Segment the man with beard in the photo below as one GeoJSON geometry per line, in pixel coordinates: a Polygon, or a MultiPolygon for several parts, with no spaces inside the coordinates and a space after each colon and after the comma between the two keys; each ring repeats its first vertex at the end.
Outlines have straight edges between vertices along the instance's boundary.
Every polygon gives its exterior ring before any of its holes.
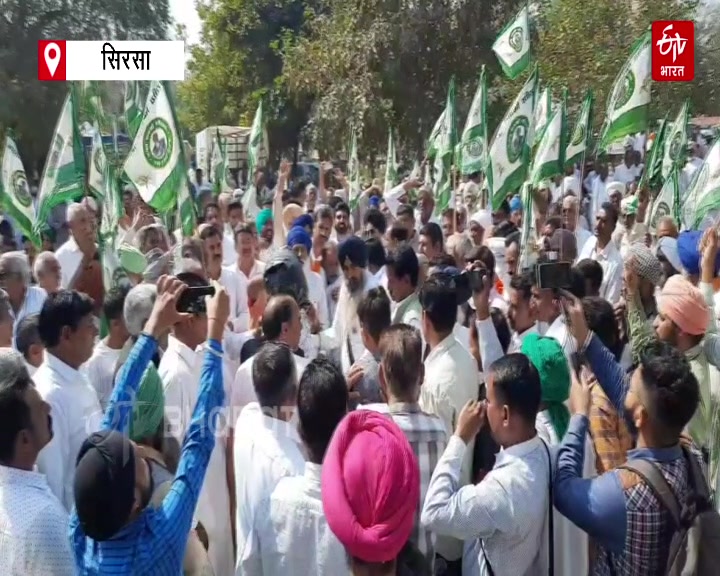
{"type": "Polygon", "coordinates": [[[34,471],[38,453],[52,439],[52,423],[49,404],[43,400],[33,384],[22,356],[13,350],[3,349],[0,353],[0,418],[2,425],[0,445],[0,492],[3,496],[0,506],[0,529],[4,535],[0,542],[0,555],[4,560],[6,573],[33,576],[49,574],[73,574],[75,567],[67,534],[68,514],[49,487],[45,476],[34,471]]]}
{"type": "Polygon", "coordinates": [[[324,276],[324,272],[322,264],[322,257],[323,251],[332,233],[333,225],[333,212],[329,207],[323,206],[316,211],[312,242],[312,249],[310,254],[310,258],[312,271],[324,276]]]}
{"type": "Polygon", "coordinates": [[[366,243],[359,237],[352,236],[340,244],[338,255],[343,277],[343,281],[339,291],[337,307],[333,323],[333,329],[335,337],[340,346],[343,374],[347,374],[354,363],[364,352],[357,313],[357,306],[364,293],[377,286],[377,280],[366,270],[368,256],[366,243]]]}
{"type": "Polygon", "coordinates": [[[336,241],[341,244],[350,237],[351,233],[350,226],[350,210],[347,204],[342,202],[335,207],[335,221],[334,226],[336,241]]]}
{"type": "Polygon", "coordinates": [[[580,251],[577,259],[581,260],[589,258],[598,261],[603,268],[603,281],[599,295],[614,304],[620,299],[622,286],[623,260],[617,246],[612,239],[612,235],[616,227],[618,219],[618,212],[612,203],[604,203],[596,213],[595,224],[595,235],[588,239],[580,251]]]}

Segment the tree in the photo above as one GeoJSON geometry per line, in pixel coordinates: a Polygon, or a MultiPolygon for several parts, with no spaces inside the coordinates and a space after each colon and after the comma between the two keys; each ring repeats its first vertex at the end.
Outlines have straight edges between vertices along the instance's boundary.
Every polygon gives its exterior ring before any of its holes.
{"type": "MultiPolygon", "coordinates": [[[[591,88],[595,95],[594,125],[597,130],[604,120],[606,102],[616,76],[629,54],[632,43],[656,20],[693,20],[697,5],[696,0],[597,0],[588,3],[582,0],[555,0],[545,4],[539,20],[539,37],[537,55],[540,66],[541,82],[550,84],[556,92],[563,87],[569,88],[573,109],[579,108],[586,90],[591,88]]],[[[664,117],[666,112],[678,110],[682,102],[692,92],[689,83],[653,83],[651,115],[656,118],[664,117]]]]}
{"type": "Polygon", "coordinates": [[[246,0],[219,0],[198,7],[202,24],[202,39],[200,44],[192,48],[188,80],[179,87],[179,117],[194,133],[209,125],[225,124],[249,126],[260,98],[264,98],[267,112],[270,147],[275,156],[288,152],[297,153],[300,134],[307,121],[311,102],[304,98],[290,99],[281,77],[283,69],[282,52],[286,42],[291,42],[303,27],[306,9],[312,9],[312,3],[299,0],[259,0],[251,3],[246,0]]]}
{"type": "Polygon", "coordinates": [[[47,152],[55,121],[66,92],[66,87],[61,83],[46,83],[37,81],[37,40],[43,38],[63,38],[71,40],[94,40],[98,38],[123,39],[162,39],[167,36],[170,17],[168,0],[135,0],[128,2],[120,0],[23,0],[2,0],[0,18],[0,128],[13,127],[18,137],[18,145],[24,157],[26,170],[31,174],[34,169],[40,172],[47,152]]]}

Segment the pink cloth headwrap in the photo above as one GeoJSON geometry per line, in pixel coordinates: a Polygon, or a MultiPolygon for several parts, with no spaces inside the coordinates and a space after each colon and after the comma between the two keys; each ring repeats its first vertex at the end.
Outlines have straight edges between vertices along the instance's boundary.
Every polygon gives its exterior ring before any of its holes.
{"type": "Polygon", "coordinates": [[[380,563],[394,560],[410,537],[413,527],[420,494],[419,466],[415,455],[404,434],[390,417],[368,410],[358,410],[348,414],[337,427],[328,447],[322,468],[321,487],[323,506],[328,525],[350,555],[365,562],[380,563]]]}
{"type": "Polygon", "coordinates": [[[701,291],[680,275],[674,275],[667,280],[658,299],[658,308],[661,314],[669,318],[684,332],[691,335],[701,335],[706,332],[710,316],[709,310],[701,291]]]}

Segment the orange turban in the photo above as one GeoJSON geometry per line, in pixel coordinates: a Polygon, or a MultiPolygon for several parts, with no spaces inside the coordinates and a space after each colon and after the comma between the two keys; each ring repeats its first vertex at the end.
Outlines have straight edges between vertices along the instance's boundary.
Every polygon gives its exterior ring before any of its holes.
{"type": "Polygon", "coordinates": [[[680,275],[674,275],[667,280],[658,299],[658,308],[661,314],[667,317],[684,332],[691,335],[701,335],[706,332],[710,316],[710,312],[701,291],[680,275]]]}

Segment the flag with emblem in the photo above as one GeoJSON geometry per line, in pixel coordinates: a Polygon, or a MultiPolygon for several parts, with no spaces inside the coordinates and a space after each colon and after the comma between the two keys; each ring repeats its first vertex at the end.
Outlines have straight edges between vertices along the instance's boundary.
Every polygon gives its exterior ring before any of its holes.
{"type": "Polygon", "coordinates": [[[460,169],[462,174],[466,175],[484,171],[487,160],[487,88],[485,68],[483,65],[479,81],[466,121],[460,141],[460,169]]]}
{"type": "Polygon", "coordinates": [[[120,263],[118,255],[119,243],[119,221],[123,211],[123,207],[117,179],[115,175],[115,170],[112,165],[106,162],[103,166],[101,175],[103,180],[103,185],[101,207],[101,218],[98,239],[100,256],[103,272],[103,282],[106,292],[115,286],[130,282],[120,263]]]}
{"type": "Polygon", "coordinates": [[[616,78],[607,102],[606,118],[598,142],[598,151],[606,151],[610,145],[629,135],[645,131],[648,125],[648,117],[651,94],[651,35],[649,30],[633,44],[630,55],[619,72],[616,78]]]}
{"type": "Polygon", "coordinates": [[[428,159],[434,158],[437,152],[437,145],[439,136],[445,120],[446,109],[443,109],[442,113],[438,118],[432,130],[428,139],[426,155],[428,159]]]}
{"type": "Polygon", "coordinates": [[[384,193],[388,193],[391,189],[397,185],[398,181],[398,165],[397,156],[392,129],[389,129],[388,136],[388,143],[386,159],[386,164],[384,186],[384,193]]]}
{"type": "Polygon", "coordinates": [[[592,124],[592,111],[594,98],[591,90],[588,90],[584,99],[565,153],[565,167],[571,167],[577,165],[583,166],[586,153],[590,147],[590,143],[592,124]]]}
{"type": "Polygon", "coordinates": [[[665,180],[663,185],[657,196],[653,199],[649,210],[648,219],[648,229],[651,235],[656,235],[658,221],[665,216],[671,216],[677,225],[680,226],[680,209],[679,178],[678,169],[674,168],[665,180]]]}
{"type": "Polygon", "coordinates": [[[532,193],[532,183],[526,182],[522,185],[520,196],[523,208],[523,215],[520,244],[520,252],[518,260],[518,269],[523,270],[528,269],[536,263],[537,255],[535,248],[535,222],[534,203],[532,193]]]}
{"type": "Polygon", "coordinates": [[[527,3],[500,33],[492,47],[504,72],[510,79],[514,79],[524,71],[530,62],[529,10],[527,3]]]}
{"type": "Polygon", "coordinates": [[[255,172],[259,165],[261,149],[264,141],[264,122],[263,103],[261,99],[256,110],[247,144],[247,161],[248,169],[247,176],[249,185],[246,193],[248,200],[246,207],[246,211],[250,216],[254,217],[259,213],[260,209],[258,202],[258,191],[255,185],[255,172]]]}
{"type": "Polygon", "coordinates": [[[436,142],[437,151],[433,160],[435,209],[435,214],[442,214],[448,207],[454,207],[453,199],[454,191],[452,174],[455,150],[457,141],[456,122],[455,93],[455,82],[453,77],[449,85],[445,110],[443,114],[443,121],[436,142]]]}
{"type": "Polygon", "coordinates": [[[683,198],[681,209],[681,218],[686,229],[696,230],[705,228],[712,223],[720,211],[720,140],[716,140],[708,152],[702,165],[695,173],[692,181],[683,198]]]}
{"type": "Polygon", "coordinates": [[[565,153],[567,141],[567,119],[566,108],[567,94],[565,90],[561,100],[552,112],[550,119],[542,137],[536,149],[530,172],[530,180],[535,187],[541,180],[548,179],[563,173],[565,153]]]}
{"type": "Polygon", "coordinates": [[[221,135],[218,128],[216,134],[213,144],[213,148],[211,160],[211,166],[213,178],[213,191],[216,196],[223,192],[230,191],[227,181],[228,164],[226,146],[226,141],[221,135]]]}
{"type": "Polygon", "coordinates": [[[183,145],[178,131],[170,95],[164,82],[153,81],[150,87],[143,118],[124,165],[124,174],[137,190],[144,201],[159,212],[168,212],[176,208],[181,188],[187,184],[183,145]]]}
{"type": "Polygon", "coordinates": [[[497,209],[508,194],[517,192],[526,179],[530,157],[530,147],[533,140],[533,119],[535,107],[535,98],[538,75],[535,68],[502,119],[490,144],[487,179],[492,208],[497,209]]]}
{"type": "Polygon", "coordinates": [[[88,183],[91,193],[101,200],[104,197],[106,186],[105,168],[108,162],[103,145],[99,126],[95,124],[91,151],[90,156],[90,164],[88,168],[88,183]]]}
{"type": "Polygon", "coordinates": [[[38,196],[36,227],[43,227],[54,207],[79,198],[84,195],[86,169],[85,158],[80,131],[79,131],[76,87],[74,83],[70,83],[69,91],[62,108],[51,141],[50,148],[39,185],[38,196]]]}
{"type": "Polygon", "coordinates": [[[351,132],[350,147],[348,158],[348,182],[350,190],[349,191],[349,206],[353,212],[358,206],[361,190],[360,189],[360,178],[357,145],[357,135],[354,127],[351,132]]]}
{"type": "Polygon", "coordinates": [[[535,107],[534,118],[534,139],[533,146],[538,145],[547,126],[549,121],[552,109],[552,95],[550,89],[546,87],[541,93],[535,107]]]}
{"type": "Polygon", "coordinates": [[[126,121],[128,137],[134,139],[142,122],[143,115],[145,104],[142,100],[141,95],[140,81],[125,81],[124,88],[124,113],[126,121]]]}
{"type": "Polygon", "coordinates": [[[686,100],[673,123],[667,129],[663,150],[662,169],[662,178],[667,178],[674,167],[682,168],[684,166],[687,154],[687,146],[688,140],[687,127],[689,120],[689,104],[686,100]]]}
{"type": "Polygon", "coordinates": [[[9,129],[5,138],[5,144],[3,152],[0,185],[0,204],[4,213],[10,216],[22,233],[30,239],[36,246],[40,245],[39,237],[35,231],[36,214],[25,171],[12,133],[9,129]]]}

